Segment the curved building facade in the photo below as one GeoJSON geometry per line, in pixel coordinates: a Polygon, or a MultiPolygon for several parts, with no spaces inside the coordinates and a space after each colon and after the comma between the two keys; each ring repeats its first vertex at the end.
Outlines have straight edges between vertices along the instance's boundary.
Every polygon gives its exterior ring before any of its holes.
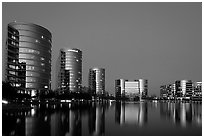
{"type": "Polygon", "coordinates": [[[98,68],[94,67],[96,68],[91,68],[89,71],[89,89],[91,90],[92,94],[101,95],[105,94],[105,69],[103,68],[98,68]]]}
{"type": "Polygon", "coordinates": [[[63,92],[64,94],[65,90],[72,92],[79,92],[81,91],[82,79],[82,51],[78,49],[74,48],[64,48],[60,50],[59,62],[58,65],[60,62],[59,69],[60,67],[58,74],[58,80],[57,85],[58,83],[58,89],[59,89],[62,94],[63,92]]]}
{"type": "Polygon", "coordinates": [[[137,80],[139,81],[139,90],[142,95],[143,98],[147,97],[148,93],[148,80],[142,79],[137,80]]]}
{"type": "Polygon", "coordinates": [[[33,96],[40,92],[45,92],[51,88],[51,58],[52,36],[49,30],[43,27],[35,24],[29,23],[20,23],[15,22],[8,24],[7,47],[7,53],[8,57],[7,58],[7,79],[13,86],[17,88],[19,93],[25,93],[33,96]]]}

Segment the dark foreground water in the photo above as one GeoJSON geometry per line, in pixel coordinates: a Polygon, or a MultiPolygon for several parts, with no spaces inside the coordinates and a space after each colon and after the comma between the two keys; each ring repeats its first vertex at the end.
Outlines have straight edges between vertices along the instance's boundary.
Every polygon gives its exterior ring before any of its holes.
{"type": "Polygon", "coordinates": [[[54,105],[52,104],[46,104],[36,105],[33,109],[24,111],[3,111],[2,116],[2,135],[44,135],[48,136],[50,135],[54,136],[69,135],[109,135],[107,136],[115,135],[130,135],[134,136],[140,135],[151,136],[164,135],[162,136],[195,135],[202,135],[202,103],[184,103],[162,102],[154,102],[132,103],[114,103],[109,102],[102,104],[95,103],[83,104],[74,104],[66,103],[54,105]]]}

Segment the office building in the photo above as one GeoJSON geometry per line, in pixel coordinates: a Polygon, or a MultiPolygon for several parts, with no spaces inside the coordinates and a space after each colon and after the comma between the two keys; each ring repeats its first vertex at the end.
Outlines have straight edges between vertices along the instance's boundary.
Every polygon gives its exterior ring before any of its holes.
{"type": "Polygon", "coordinates": [[[148,94],[148,80],[142,79],[137,80],[139,81],[139,90],[142,95],[143,98],[146,98],[148,94]]]}
{"type": "Polygon", "coordinates": [[[167,85],[163,85],[161,86],[160,87],[160,97],[164,99],[167,99],[168,97],[168,92],[166,86],[167,85]]]}
{"type": "Polygon", "coordinates": [[[105,70],[104,68],[100,68],[94,67],[96,68],[91,68],[89,71],[89,90],[91,91],[92,95],[98,95],[96,96],[105,95],[105,70]]]}
{"type": "Polygon", "coordinates": [[[176,96],[177,97],[189,97],[189,99],[192,95],[192,81],[190,80],[178,80],[175,82],[176,96]]]}
{"type": "Polygon", "coordinates": [[[200,100],[202,96],[202,82],[193,82],[190,80],[178,80],[174,82],[176,83],[165,85],[160,86],[160,97],[163,99],[187,99],[191,100],[198,99],[200,100]]]}
{"type": "Polygon", "coordinates": [[[122,79],[117,79],[119,80],[115,80],[115,93],[116,99],[120,99],[127,98],[130,100],[135,100],[135,98],[139,98],[141,101],[141,99],[146,97],[148,92],[148,81],[143,79],[142,79],[131,81],[126,80],[122,79]]]}
{"type": "Polygon", "coordinates": [[[60,54],[58,59],[57,62],[57,83],[58,86],[57,87],[60,92],[60,93],[71,92],[75,92],[79,93],[81,91],[82,85],[82,51],[78,50],[80,49],[72,48],[64,48],[60,50],[60,54]]]}
{"type": "Polygon", "coordinates": [[[193,87],[193,98],[197,99],[201,99],[202,97],[202,82],[194,82],[193,87]]]}
{"type": "Polygon", "coordinates": [[[115,80],[115,95],[116,99],[119,99],[125,96],[125,80],[123,79],[117,79],[119,80],[115,80]]]}
{"type": "Polygon", "coordinates": [[[11,83],[12,86],[16,87],[18,93],[24,94],[28,94],[32,96],[35,96],[41,92],[45,92],[51,88],[51,58],[52,36],[50,31],[43,27],[35,24],[29,23],[21,23],[13,22],[8,25],[7,32],[7,39],[6,43],[7,47],[7,62],[6,77],[7,81],[11,83]]]}
{"type": "Polygon", "coordinates": [[[174,97],[174,89],[175,85],[173,84],[166,84],[168,85],[164,85],[160,86],[160,97],[164,99],[173,99],[174,97]]]}

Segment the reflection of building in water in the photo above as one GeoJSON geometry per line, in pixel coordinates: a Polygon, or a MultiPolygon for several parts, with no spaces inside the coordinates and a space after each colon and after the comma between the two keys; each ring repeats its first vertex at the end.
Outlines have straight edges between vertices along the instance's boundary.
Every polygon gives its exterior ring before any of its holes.
{"type": "Polygon", "coordinates": [[[189,103],[171,103],[167,102],[169,103],[162,103],[160,106],[160,111],[161,117],[164,117],[168,119],[172,119],[176,124],[181,124],[179,125],[186,126],[188,122],[188,124],[190,124],[194,121],[192,120],[197,120],[196,124],[197,123],[201,123],[201,119],[202,111],[201,107],[199,108],[195,108],[199,106],[189,103]]]}
{"type": "Polygon", "coordinates": [[[194,122],[199,125],[202,125],[202,104],[192,104],[192,110],[193,122],[194,122]]]}
{"type": "Polygon", "coordinates": [[[105,111],[104,107],[100,106],[96,107],[92,107],[90,110],[89,117],[89,131],[90,135],[104,135],[105,133],[105,111]]]}
{"type": "Polygon", "coordinates": [[[25,116],[28,115],[29,115],[29,111],[22,111],[12,112],[8,111],[7,113],[7,111],[2,113],[2,135],[5,136],[24,136],[25,134],[25,116]]]}
{"type": "Polygon", "coordinates": [[[46,136],[50,135],[50,116],[45,116],[45,114],[35,114],[36,111],[35,110],[31,110],[31,115],[32,116],[26,117],[25,122],[25,126],[26,136],[37,136],[42,135],[46,136]]]}
{"type": "Polygon", "coordinates": [[[126,80],[122,79],[117,79],[119,80],[115,80],[115,91],[116,99],[120,99],[124,97],[125,97],[131,100],[136,100],[136,98],[139,98],[141,101],[141,98],[145,98],[147,96],[148,90],[148,81],[143,79],[142,79],[131,81],[126,80]]]}
{"type": "Polygon", "coordinates": [[[131,124],[142,125],[147,122],[148,117],[147,116],[147,103],[133,104],[126,104],[121,102],[117,102],[115,108],[115,121],[120,124],[122,125],[123,124],[131,124]]]}
{"type": "Polygon", "coordinates": [[[52,114],[51,117],[51,135],[54,136],[63,136],[65,135],[68,130],[69,132],[69,117],[68,115],[70,114],[63,114],[60,112],[56,112],[52,114]]]}
{"type": "Polygon", "coordinates": [[[82,125],[81,114],[80,110],[70,110],[69,113],[69,132],[65,134],[68,135],[74,136],[78,136],[82,135],[82,125]]]}
{"type": "Polygon", "coordinates": [[[175,84],[176,88],[175,86],[176,90],[176,97],[191,97],[192,95],[192,81],[190,80],[179,80],[175,82],[176,86],[175,84]]]}

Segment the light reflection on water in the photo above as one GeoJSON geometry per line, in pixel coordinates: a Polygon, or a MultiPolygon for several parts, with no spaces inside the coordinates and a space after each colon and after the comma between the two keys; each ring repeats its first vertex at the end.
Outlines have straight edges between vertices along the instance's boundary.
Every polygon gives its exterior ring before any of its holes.
{"type": "Polygon", "coordinates": [[[2,117],[2,135],[23,135],[32,136],[37,135],[57,136],[86,135],[154,135],[202,135],[202,103],[192,103],[156,102],[129,103],[119,102],[113,103],[105,102],[107,103],[71,104],[66,103],[60,104],[49,104],[33,105],[34,109],[23,111],[12,111],[3,112],[2,117]]]}

